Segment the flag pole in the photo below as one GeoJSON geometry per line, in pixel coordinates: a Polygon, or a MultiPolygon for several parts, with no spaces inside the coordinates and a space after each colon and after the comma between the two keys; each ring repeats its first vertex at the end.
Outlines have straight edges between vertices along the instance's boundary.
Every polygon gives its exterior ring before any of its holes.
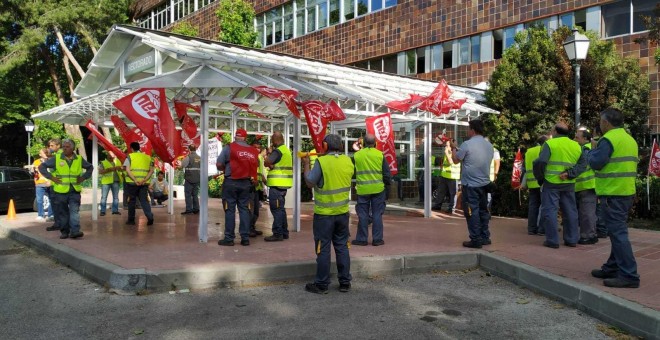
{"type": "Polygon", "coordinates": [[[650,199],[651,201],[650,193],[650,189],[651,171],[651,167],[654,156],[653,152],[655,151],[656,141],[656,139],[654,138],[651,151],[651,154],[649,158],[649,165],[647,173],[647,207],[650,213],[651,205],[650,199]]]}

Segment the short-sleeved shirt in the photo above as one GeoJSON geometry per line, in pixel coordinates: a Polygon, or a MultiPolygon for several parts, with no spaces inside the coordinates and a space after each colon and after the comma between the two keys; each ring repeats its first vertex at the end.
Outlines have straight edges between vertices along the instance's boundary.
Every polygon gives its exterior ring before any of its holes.
{"type": "Polygon", "coordinates": [[[460,147],[457,151],[456,156],[461,162],[461,184],[470,187],[481,187],[490,184],[490,164],[493,159],[494,149],[491,143],[486,140],[480,135],[475,135],[468,140],[462,143],[460,147]]]}
{"type": "Polygon", "coordinates": [[[154,192],[160,192],[165,193],[168,186],[168,183],[164,178],[162,182],[159,182],[157,178],[153,178],[151,183],[154,192]]]}

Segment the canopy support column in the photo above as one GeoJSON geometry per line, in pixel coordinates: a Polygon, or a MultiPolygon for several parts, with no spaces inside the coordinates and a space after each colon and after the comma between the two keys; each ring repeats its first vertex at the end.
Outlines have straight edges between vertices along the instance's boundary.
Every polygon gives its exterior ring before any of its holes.
{"type": "MultiPolygon", "coordinates": [[[[98,166],[99,162],[98,155],[98,139],[96,135],[92,134],[93,138],[92,153],[92,163],[94,166],[96,171],[92,172],[92,220],[97,222],[98,218],[98,196],[97,198],[98,190],[98,166]]],[[[98,120],[98,113],[94,111],[93,117],[94,123],[97,124],[98,120]]]]}
{"type": "Polygon", "coordinates": [[[301,126],[300,119],[293,119],[294,126],[293,147],[293,175],[294,173],[293,182],[294,197],[293,220],[294,228],[296,232],[300,232],[301,228],[300,217],[301,219],[301,187],[302,183],[301,178],[301,160],[297,155],[300,150],[300,130],[301,126]]]}
{"type": "Polygon", "coordinates": [[[432,167],[431,162],[432,157],[431,154],[431,145],[432,123],[429,122],[424,124],[424,168],[424,217],[427,218],[431,217],[432,193],[431,191],[432,187],[432,175],[431,171],[432,167]]]}
{"type": "Polygon", "coordinates": [[[174,172],[175,170],[173,166],[170,166],[167,171],[168,175],[167,177],[168,179],[168,214],[173,216],[174,212],[173,200],[174,172]]]}
{"type": "MultiPolygon", "coordinates": [[[[208,142],[209,104],[207,97],[208,89],[202,89],[201,94],[201,120],[200,125],[201,131],[200,135],[201,145],[200,179],[200,208],[198,234],[200,243],[207,243],[208,239],[208,142]]],[[[235,118],[232,118],[233,124],[232,128],[235,128],[235,118]]]]}

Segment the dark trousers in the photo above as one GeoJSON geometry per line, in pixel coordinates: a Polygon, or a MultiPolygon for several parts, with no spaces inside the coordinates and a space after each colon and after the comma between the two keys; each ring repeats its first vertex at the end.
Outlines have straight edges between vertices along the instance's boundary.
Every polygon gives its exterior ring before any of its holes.
{"type": "Polygon", "coordinates": [[[273,235],[278,235],[287,236],[289,235],[287,218],[286,211],[284,207],[285,203],[285,198],[287,191],[286,189],[281,189],[273,187],[269,187],[269,204],[270,210],[273,216],[273,220],[272,229],[273,235]]]}
{"type": "Polygon", "coordinates": [[[541,204],[541,192],[540,188],[533,188],[529,190],[528,215],[528,232],[544,234],[546,230],[539,227],[539,215],[541,204]]]}
{"type": "Polygon", "coordinates": [[[55,198],[56,193],[55,193],[53,188],[49,187],[47,191],[47,194],[50,204],[53,205],[52,212],[53,212],[54,222],[53,226],[56,227],[60,227],[57,216],[58,212],[53,204],[54,204],[55,198]]]}
{"type": "Polygon", "coordinates": [[[457,180],[443,177],[440,177],[439,180],[438,189],[437,187],[438,193],[437,201],[435,204],[435,208],[441,209],[444,201],[447,196],[449,196],[449,211],[453,211],[455,205],[456,187],[456,181],[457,180]]]}
{"type": "Polygon", "coordinates": [[[607,228],[609,237],[611,241],[611,253],[606,263],[602,266],[602,270],[609,273],[616,272],[619,278],[628,281],[639,282],[640,278],[637,272],[637,265],[628,235],[628,228],[626,223],[629,211],[632,206],[633,200],[633,196],[606,196],[600,197],[602,206],[602,213],[603,221],[607,228]]]}
{"type": "Polygon", "coordinates": [[[186,211],[199,212],[199,200],[198,195],[200,187],[199,188],[199,183],[192,183],[188,181],[184,181],[184,192],[186,211]]]}
{"type": "Polygon", "coordinates": [[[356,210],[359,219],[358,222],[358,228],[356,238],[359,241],[368,241],[368,225],[372,222],[372,241],[379,241],[383,240],[383,216],[385,208],[385,204],[386,192],[384,191],[379,193],[366,195],[358,195],[357,199],[356,210]]]}
{"type": "Polygon", "coordinates": [[[324,215],[314,214],[313,226],[314,242],[314,247],[317,257],[316,261],[317,265],[315,284],[320,287],[327,287],[330,283],[331,250],[330,245],[333,245],[336,256],[336,263],[338,275],[338,280],[340,284],[349,284],[352,279],[350,272],[350,258],[348,245],[350,234],[348,225],[349,219],[348,213],[338,215],[324,215]]]}
{"type": "Polygon", "coordinates": [[[151,195],[151,202],[152,204],[156,204],[156,201],[159,205],[163,202],[169,199],[169,196],[163,193],[164,192],[157,191],[159,192],[152,192],[151,195]]]}
{"type": "Polygon", "coordinates": [[[235,237],[235,220],[236,208],[238,205],[239,217],[239,233],[242,240],[249,240],[249,230],[251,219],[251,213],[249,209],[250,202],[253,197],[253,186],[249,179],[235,180],[228,178],[223,182],[222,195],[223,206],[225,213],[225,229],[224,236],[225,240],[233,241],[235,237]]]}
{"type": "Polygon", "coordinates": [[[578,214],[579,229],[581,238],[591,238],[596,237],[597,209],[597,197],[594,189],[581,190],[583,191],[576,192],[576,199],[578,214]]]}
{"type": "Polygon", "coordinates": [[[125,189],[128,193],[128,221],[135,221],[135,217],[136,201],[139,200],[142,209],[146,216],[148,220],[153,220],[153,216],[149,202],[147,197],[148,191],[148,185],[143,185],[139,186],[132,183],[126,183],[125,189]]]}
{"type": "Polygon", "coordinates": [[[543,188],[541,194],[541,210],[540,227],[544,229],[546,234],[546,241],[553,244],[559,244],[558,225],[558,210],[561,209],[562,213],[563,235],[564,242],[569,243],[576,244],[579,238],[577,209],[575,199],[575,194],[573,190],[560,190],[543,188]]]}
{"type": "Polygon", "coordinates": [[[607,235],[607,228],[603,220],[602,213],[603,207],[602,209],[601,199],[599,198],[598,197],[596,211],[597,209],[597,225],[596,223],[597,234],[603,235],[607,235]]]}
{"type": "Polygon", "coordinates": [[[79,212],[81,201],[81,197],[80,193],[74,191],[67,193],[54,193],[52,204],[53,204],[56,224],[61,228],[60,230],[61,234],[66,235],[70,233],[76,233],[80,231],[80,217],[79,212]]]}
{"type": "Polygon", "coordinates": [[[462,191],[462,199],[464,215],[467,221],[469,236],[471,241],[480,243],[486,240],[490,239],[489,225],[490,215],[487,205],[488,205],[486,186],[478,187],[470,187],[463,184],[462,191]]]}
{"type": "Polygon", "coordinates": [[[260,190],[258,191],[254,191],[252,196],[252,200],[250,205],[250,209],[252,213],[250,227],[251,231],[252,230],[256,229],[255,225],[259,217],[259,212],[261,204],[260,203],[260,196],[263,192],[260,190]]]}

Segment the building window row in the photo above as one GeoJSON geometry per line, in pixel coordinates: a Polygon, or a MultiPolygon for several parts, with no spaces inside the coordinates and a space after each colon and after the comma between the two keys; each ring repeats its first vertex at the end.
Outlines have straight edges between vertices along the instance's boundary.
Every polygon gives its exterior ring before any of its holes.
{"type": "Polygon", "coordinates": [[[255,29],[258,35],[258,41],[263,46],[268,46],[305,35],[330,26],[342,23],[355,18],[396,5],[398,0],[294,0],[259,14],[255,18],[255,29]]]}
{"type": "Polygon", "coordinates": [[[361,68],[405,75],[413,75],[421,73],[426,73],[436,70],[454,68],[466,64],[486,62],[502,58],[504,51],[515,43],[515,34],[527,28],[540,25],[546,27],[549,33],[561,26],[574,27],[601,32],[602,38],[638,33],[645,30],[641,16],[653,16],[653,10],[656,4],[654,0],[622,0],[605,5],[597,6],[499,29],[441,43],[409,50],[364,61],[357,62],[351,65],[361,68]]]}
{"type": "Polygon", "coordinates": [[[137,26],[144,28],[158,30],[163,28],[203,8],[218,0],[170,0],[154,8],[147,14],[137,19],[136,18],[137,26]]]}

